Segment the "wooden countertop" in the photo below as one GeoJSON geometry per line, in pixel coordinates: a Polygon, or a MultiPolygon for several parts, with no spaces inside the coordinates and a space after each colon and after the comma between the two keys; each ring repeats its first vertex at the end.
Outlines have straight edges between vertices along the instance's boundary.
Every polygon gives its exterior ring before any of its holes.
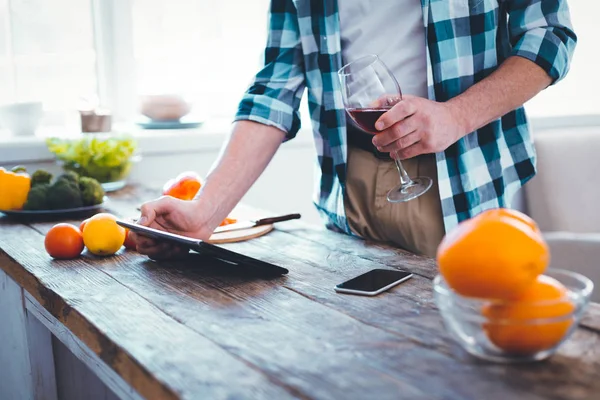
{"type": "MultiPolygon", "coordinates": [[[[592,399],[600,392],[600,305],[592,304],[582,324],[569,341],[548,361],[533,364],[507,365],[488,363],[472,358],[450,339],[432,298],[432,280],[436,272],[434,261],[379,244],[373,244],[296,222],[280,223],[275,231],[258,239],[225,247],[289,268],[289,275],[267,280],[242,277],[198,254],[185,261],[156,263],[130,250],[105,259],[86,255],[76,260],[54,261],[44,252],[44,235],[54,222],[23,223],[0,217],[0,267],[15,281],[142,396],[149,399],[248,398],[300,398],[521,399],[592,399]],[[386,293],[373,298],[336,294],[333,286],[370,269],[384,267],[413,271],[414,278],[386,293]]],[[[113,196],[107,209],[120,216],[134,216],[136,206],[157,194],[141,187],[129,187],[113,196]]]]}

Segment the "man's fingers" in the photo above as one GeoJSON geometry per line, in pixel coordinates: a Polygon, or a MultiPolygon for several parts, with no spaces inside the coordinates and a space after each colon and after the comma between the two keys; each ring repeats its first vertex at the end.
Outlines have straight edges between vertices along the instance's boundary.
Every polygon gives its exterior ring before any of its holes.
{"type": "Polygon", "coordinates": [[[177,258],[189,253],[189,248],[172,243],[160,241],[138,236],[139,240],[136,244],[137,251],[141,254],[147,255],[149,258],[157,260],[170,259],[177,258]]]}
{"type": "Polygon", "coordinates": [[[387,151],[385,150],[381,149],[392,144],[398,140],[414,132],[419,128],[417,118],[413,116],[396,123],[388,129],[374,136],[372,140],[373,145],[378,148],[379,151],[387,151]]]}
{"type": "Polygon", "coordinates": [[[151,253],[163,252],[167,250],[171,245],[167,243],[145,238],[136,243],[136,248],[139,253],[147,255],[151,253]]]}
{"type": "Polygon", "coordinates": [[[132,230],[129,235],[133,235],[132,238],[136,244],[136,249],[137,247],[150,248],[156,246],[158,242],[151,238],[146,237],[138,234],[135,234],[132,230]]]}
{"type": "Polygon", "coordinates": [[[398,122],[412,115],[416,112],[416,108],[414,102],[410,97],[399,102],[388,111],[383,114],[378,120],[375,125],[375,128],[380,131],[382,131],[389,128],[398,122]]]}
{"type": "Polygon", "coordinates": [[[141,209],[141,216],[136,222],[141,225],[146,226],[150,225],[154,220],[156,218],[156,214],[154,206],[155,201],[150,201],[152,202],[147,202],[142,205],[140,211],[141,209]]]}
{"type": "MultiPolygon", "coordinates": [[[[158,241],[154,239],[139,233],[133,232],[135,231],[130,231],[132,238],[136,244],[136,247],[140,246],[144,248],[148,248],[153,247],[157,245],[158,241]]],[[[155,219],[151,221],[145,221],[145,226],[155,229],[160,230],[164,230],[156,221],[155,219]]]]}
{"type": "Polygon", "coordinates": [[[162,254],[170,253],[174,245],[170,243],[166,242],[154,241],[154,243],[150,243],[145,241],[143,242],[137,243],[137,251],[142,254],[152,257],[160,256],[162,254]]]}
{"type": "Polygon", "coordinates": [[[180,246],[174,245],[169,248],[153,251],[148,255],[151,259],[159,261],[160,260],[169,260],[182,258],[184,256],[189,253],[189,249],[180,246]]]}
{"type": "Polygon", "coordinates": [[[408,147],[401,150],[397,151],[397,154],[400,160],[410,159],[422,154],[426,154],[427,152],[425,146],[422,142],[418,142],[408,147]]]}
{"type": "Polygon", "coordinates": [[[386,107],[390,108],[392,107],[400,101],[402,100],[400,96],[396,95],[384,95],[369,104],[369,107],[375,108],[379,108],[386,107]]]}
{"type": "Polygon", "coordinates": [[[175,199],[170,196],[164,196],[155,200],[144,203],[141,207],[141,216],[137,222],[138,224],[146,226],[150,226],[154,221],[156,217],[170,212],[173,208],[173,203],[175,199]]]}
{"type": "Polygon", "coordinates": [[[377,149],[381,152],[392,153],[390,152],[399,151],[405,149],[411,146],[420,141],[421,137],[421,133],[419,131],[415,131],[393,142],[388,145],[377,149]]]}

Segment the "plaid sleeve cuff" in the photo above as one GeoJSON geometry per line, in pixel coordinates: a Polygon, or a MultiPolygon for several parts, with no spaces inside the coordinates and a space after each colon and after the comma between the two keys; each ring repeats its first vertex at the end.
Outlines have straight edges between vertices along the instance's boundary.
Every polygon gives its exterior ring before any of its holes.
{"type": "Polygon", "coordinates": [[[513,55],[523,57],[532,61],[545,70],[548,75],[552,78],[553,84],[565,77],[569,69],[570,60],[575,44],[575,40],[559,28],[545,28],[539,27],[528,31],[523,35],[513,49],[513,55]]]}
{"type": "Polygon", "coordinates": [[[300,128],[300,119],[299,112],[288,104],[279,100],[266,95],[259,95],[246,93],[239,105],[238,110],[233,121],[248,120],[275,127],[285,132],[285,142],[295,137],[300,128]]]}

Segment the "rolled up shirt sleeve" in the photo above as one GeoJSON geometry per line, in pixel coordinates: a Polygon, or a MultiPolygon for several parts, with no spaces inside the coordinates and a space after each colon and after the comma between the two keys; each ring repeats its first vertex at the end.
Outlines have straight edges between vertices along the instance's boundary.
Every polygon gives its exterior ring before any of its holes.
{"type": "Polygon", "coordinates": [[[269,26],[267,44],[265,49],[263,65],[244,94],[235,117],[235,121],[244,120],[249,120],[276,127],[286,133],[286,140],[294,138],[300,128],[300,118],[299,111],[300,103],[305,87],[305,73],[297,13],[292,0],[272,0],[269,13],[269,26]]]}
{"type": "Polygon", "coordinates": [[[506,0],[509,19],[509,31],[512,47],[512,55],[524,57],[534,62],[546,71],[554,83],[566,77],[577,41],[577,36],[573,30],[567,0],[506,0]]]}

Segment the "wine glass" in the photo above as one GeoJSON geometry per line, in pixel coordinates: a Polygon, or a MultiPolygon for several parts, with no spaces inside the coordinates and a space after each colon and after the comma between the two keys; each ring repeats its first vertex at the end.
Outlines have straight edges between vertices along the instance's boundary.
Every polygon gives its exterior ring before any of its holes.
{"type": "MultiPolygon", "coordinates": [[[[380,133],[375,127],[376,120],[402,99],[402,95],[399,84],[389,69],[377,55],[366,55],[342,67],[338,72],[341,84],[342,96],[346,110],[356,124],[364,131],[370,134],[376,134],[380,133]]],[[[400,184],[388,191],[387,200],[393,203],[409,201],[425,193],[432,185],[432,179],[428,177],[418,177],[413,179],[409,177],[396,153],[395,162],[400,178],[400,184]]]]}

